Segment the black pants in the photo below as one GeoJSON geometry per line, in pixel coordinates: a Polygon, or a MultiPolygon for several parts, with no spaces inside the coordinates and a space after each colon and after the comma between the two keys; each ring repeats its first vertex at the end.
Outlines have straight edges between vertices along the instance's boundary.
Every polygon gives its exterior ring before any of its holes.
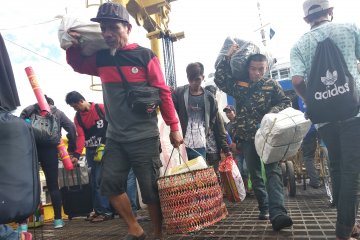
{"type": "Polygon", "coordinates": [[[47,187],[50,194],[51,199],[54,212],[54,219],[61,219],[61,204],[62,206],[61,198],[61,194],[59,190],[58,181],[58,152],[56,146],[37,146],[38,155],[38,159],[40,163],[42,169],[45,175],[47,187]]]}

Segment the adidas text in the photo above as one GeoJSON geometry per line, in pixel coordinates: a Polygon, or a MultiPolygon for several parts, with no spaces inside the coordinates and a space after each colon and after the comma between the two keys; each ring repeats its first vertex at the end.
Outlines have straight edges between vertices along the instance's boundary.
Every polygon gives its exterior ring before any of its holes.
{"type": "Polygon", "coordinates": [[[315,95],[314,94],[316,100],[328,99],[328,98],[336,96],[340,94],[340,95],[350,91],[350,89],[347,82],[342,86],[337,86],[335,83],[333,89],[329,89],[323,92],[316,92],[315,95]]]}

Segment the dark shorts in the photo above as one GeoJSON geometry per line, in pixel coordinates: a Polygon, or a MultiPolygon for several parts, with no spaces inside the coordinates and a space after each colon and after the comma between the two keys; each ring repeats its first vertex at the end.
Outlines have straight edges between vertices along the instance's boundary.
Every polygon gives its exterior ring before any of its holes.
{"type": "Polygon", "coordinates": [[[130,168],[133,168],[135,174],[138,181],[142,198],[144,204],[154,203],[159,201],[157,186],[157,180],[159,176],[159,169],[162,165],[160,160],[159,149],[159,144],[158,137],[151,138],[128,143],[120,143],[111,139],[107,139],[102,160],[103,167],[102,170],[101,191],[102,195],[110,197],[111,196],[116,196],[126,192],[127,180],[130,168]]]}

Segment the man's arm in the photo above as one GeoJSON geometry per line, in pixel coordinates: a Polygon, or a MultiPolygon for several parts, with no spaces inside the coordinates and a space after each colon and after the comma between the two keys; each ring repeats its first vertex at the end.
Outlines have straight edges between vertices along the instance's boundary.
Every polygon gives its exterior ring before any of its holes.
{"type": "Polygon", "coordinates": [[[220,60],[220,61],[216,67],[215,75],[214,76],[214,81],[218,88],[222,91],[232,96],[234,95],[234,83],[232,77],[230,65],[230,61],[228,57],[224,57],[224,58],[220,60]]]}
{"type": "Polygon", "coordinates": [[[306,85],[303,77],[301,76],[293,76],[292,78],[292,82],[294,89],[298,96],[300,96],[304,101],[305,103],[306,89],[306,85]]]}
{"type": "Polygon", "coordinates": [[[76,117],[74,118],[74,122],[76,129],[77,134],[76,143],[76,149],[74,153],[73,152],[73,157],[72,161],[75,162],[77,162],[79,159],[83,151],[83,149],[85,145],[85,134],[83,129],[79,124],[76,117]]]}
{"type": "Polygon", "coordinates": [[[290,54],[290,70],[292,78],[292,83],[295,91],[297,95],[301,97],[304,101],[306,94],[306,85],[304,80],[305,72],[306,74],[306,69],[304,60],[301,53],[295,44],[291,49],[290,54]]]}
{"type": "Polygon", "coordinates": [[[72,153],[75,151],[76,147],[76,131],[74,123],[66,116],[64,112],[63,112],[58,109],[58,110],[60,113],[60,126],[66,130],[68,138],[68,150],[71,154],[72,153]]]}
{"type": "Polygon", "coordinates": [[[183,143],[183,139],[178,126],[179,121],[175,113],[175,109],[171,94],[170,89],[165,83],[165,81],[158,58],[154,56],[147,66],[148,74],[148,81],[151,86],[156,87],[160,89],[160,96],[162,103],[160,107],[161,113],[164,120],[167,125],[170,126],[171,131],[169,136],[171,142],[174,147],[179,147],[183,143]]]}
{"type": "Polygon", "coordinates": [[[286,96],[281,86],[280,85],[277,81],[273,80],[274,86],[274,90],[272,100],[272,107],[270,111],[272,113],[276,113],[285,109],[286,108],[291,107],[291,102],[290,98],[286,96]]]}
{"type": "Polygon", "coordinates": [[[95,76],[99,76],[96,65],[96,54],[93,55],[88,57],[82,55],[80,47],[71,47],[66,50],[66,58],[67,62],[74,70],[75,71],[82,74],[86,74],[95,76]]]}
{"type": "Polygon", "coordinates": [[[229,146],[227,142],[227,136],[226,131],[224,126],[224,122],[222,117],[220,113],[218,112],[217,111],[214,127],[215,139],[218,144],[216,145],[220,146],[226,156],[231,155],[231,152],[229,146]]]}
{"type": "Polygon", "coordinates": [[[230,60],[233,55],[239,48],[238,44],[233,44],[228,51],[226,55],[220,61],[216,67],[215,75],[214,76],[214,80],[215,84],[219,87],[219,89],[228,94],[232,96],[234,95],[234,82],[232,78],[232,76],[230,64],[230,60]]]}

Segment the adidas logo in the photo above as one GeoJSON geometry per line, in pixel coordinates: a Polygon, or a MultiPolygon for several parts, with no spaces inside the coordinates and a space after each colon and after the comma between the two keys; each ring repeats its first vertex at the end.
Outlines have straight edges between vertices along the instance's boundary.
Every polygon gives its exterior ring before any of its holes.
{"type": "Polygon", "coordinates": [[[338,80],[338,76],[337,71],[331,72],[328,69],[325,77],[321,77],[321,81],[327,88],[327,90],[323,92],[316,92],[314,96],[316,100],[321,100],[328,99],[328,98],[343,94],[350,91],[350,89],[348,83],[348,79],[346,76],[346,83],[343,85],[338,86],[334,83],[338,80]],[[332,88],[330,87],[333,86],[332,88]]]}
{"type": "Polygon", "coordinates": [[[325,77],[321,77],[321,82],[325,85],[330,86],[328,85],[333,85],[337,80],[338,79],[338,75],[336,70],[332,73],[328,70],[327,69],[326,75],[325,77]]]}

